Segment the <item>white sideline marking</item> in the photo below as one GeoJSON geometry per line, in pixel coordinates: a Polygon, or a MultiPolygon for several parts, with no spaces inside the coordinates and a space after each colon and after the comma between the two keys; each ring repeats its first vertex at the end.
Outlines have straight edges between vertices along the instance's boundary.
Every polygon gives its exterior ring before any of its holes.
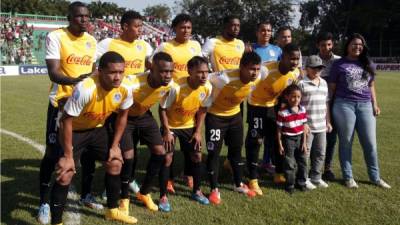
{"type": "MultiPolygon", "coordinates": [[[[78,204],[79,198],[80,196],[77,194],[73,185],[70,185],[70,188],[68,194],[68,200],[66,206],[65,214],[66,220],[63,224],[70,225],[79,225],[80,223],[80,215],[79,211],[80,205],[78,204]]],[[[45,146],[36,142],[33,140],[13,132],[0,128],[0,132],[15,138],[30,145],[40,152],[42,154],[46,153],[45,152],[45,146]]]]}

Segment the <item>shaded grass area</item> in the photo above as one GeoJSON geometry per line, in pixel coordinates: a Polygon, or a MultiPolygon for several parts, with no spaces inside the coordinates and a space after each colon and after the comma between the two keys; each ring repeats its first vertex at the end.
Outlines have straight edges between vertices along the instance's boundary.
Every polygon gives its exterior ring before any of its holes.
{"type": "MultiPolygon", "coordinates": [[[[354,141],[353,164],[354,175],[361,187],[357,190],[346,189],[339,180],[330,184],[329,188],[302,193],[298,192],[291,196],[287,195],[281,188],[274,185],[269,177],[262,173],[261,184],[265,196],[249,199],[232,191],[232,178],[228,171],[221,169],[220,178],[223,204],[216,206],[203,206],[189,200],[190,190],[186,187],[182,178],[178,177],[176,184],[177,194],[169,197],[174,211],[170,213],[151,213],[133,199],[130,213],[139,219],[139,224],[281,224],[400,224],[400,175],[400,158],[398,152],[400,132],[398,128],[400,123],[399,115],[400,74],[392,73],[381,73],[377,78],[377,90],[379,103],[382,111],[377,123],[379,160],[382,176],[393,188],[389,190],[383,190],[369,184],[361,150],[357,140],[354,141]]],[[[2,224],[37,224],[35,219],[38,203],[38,174],[41,155],[32,147],[11,137],[1,134],[1,216],[2,224]]],[[[45,122],[48,101],[47,97],[49,82],[46,76],[1,77],[1,128],[21,134],[43,144],[44,140],[45,122]]],[[[81,207],[81,224],[109,224],[103,218],[102,213],[81,207]]],[[[139,151],[140,157],[137,175],[140,181],[144,176],[145,163],[150,155],[144,145],[139,151]]],[[[103,170],[99,164],[93,187],[95,193],[100,194],[103,190],[103,170]]],[[[178,174],[182,171],[182,155],[178,150],[175,167],[178,174]]],[[[340,177],[337,155],[335,155],[334,172],[340,177]]],[[[158,188],[154,187],[153,199],[158,200],[158,188]]],[[[75,178],[75,186],[79,189],[79,172],[75,178]]],[[[203,191],[208,194],[207,182],[203,182],[203,191]]],[[[226,156],[226,148],[224,148],[220,166],[226,156]]]]}

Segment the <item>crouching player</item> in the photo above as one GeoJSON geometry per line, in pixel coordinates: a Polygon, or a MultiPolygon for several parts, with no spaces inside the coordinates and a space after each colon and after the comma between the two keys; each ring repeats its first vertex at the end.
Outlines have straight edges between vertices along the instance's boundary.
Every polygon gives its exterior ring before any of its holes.
{"type": "Polygon", "coordinates": [[[162,132],[164,144],[167,152],[165,167],[162,172],[167,176],[169,175],[169,170],[172,160],[175,148],[175,139],[179,138],[181,150],[187,155],[190,160],[185,160],[185,167],[187,167],[191,176],[193,176],[193,186],[192,199],[202,204],[209,204],[208,200],[203,194],[200,189],[202,169],[201,170],[202,150],[202,139],[201,130],[207,110],[205,104],[211,93],[212,87],[208,80],[208,63],[206,59],[202,57],[196,56],[187,62],[188,71],[190,76],[181,78],[176,81],[178,88],[172,102],[167,102],[164,109],[160,107],[160,117],[162,124],[162,132]]]}
{"type": "Polygon", "coordinates": [[[106,170],[105,183],[107,194],[107,209],[105,215],[106,219],[119,221],[132,224],[137,222],[136,218],[128,216],[118,209],[118,203],[120,188],[120,173],[122,165],[122,158],[119,143],[127,122],[128,110],[133,102],[131,91],[131,86],[127,80],[123,79],[124,67],[124,59],[118,53],[112,52],[107,52],[100,58],[98,74],[92,76],[79,83],[74,89],[72,96],[68,100],[64,108],[60,126],[60,142],[63,144],[64,154],[58,161],[56,170],[57,174],[57,181],[52,190],[51,195],[51,210],[52,224],[62,224],[62,216],[64,207],[67,197],[68,188],[75,173],[75,163],[84,152],[91,155],[94,159],[104,162],[106,170]],[[114,136],[110,137],[107,130],[104,125],[107,118],[114,111],[118,111],[114,136]]]}

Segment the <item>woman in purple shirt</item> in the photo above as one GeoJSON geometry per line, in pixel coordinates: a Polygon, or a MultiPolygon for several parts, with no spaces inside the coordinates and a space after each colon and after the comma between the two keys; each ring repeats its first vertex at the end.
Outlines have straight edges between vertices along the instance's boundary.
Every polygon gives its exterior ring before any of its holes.
{"type": "Polygon", "coordinates": [[[331,68],[328,80],[331,92],[331,100],[334,100],[333,109],[333,117],[337,127],[339,140],[339,154],[342,173],[345,183],[348,188],[359,188],[353,177],[352,170],[352,144],[355,130],[357,133],[362,147],[370,181],[382,188],[392,188],[380,178],[377,153],[376,132],[376,123],[375,116],[379,116],[380,112],[376,98],[375,85],[375,72],[371,62],[368,56],[368,49],[364,38],[359,34],[355,33],[350,36],[345,44],[343,57],[334,62],[331,68]]]}

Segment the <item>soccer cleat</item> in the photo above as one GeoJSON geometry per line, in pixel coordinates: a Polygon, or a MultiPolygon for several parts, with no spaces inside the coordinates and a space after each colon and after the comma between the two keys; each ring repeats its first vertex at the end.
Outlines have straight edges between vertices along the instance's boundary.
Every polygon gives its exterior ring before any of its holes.
{"type": "Polygon", "coordinates": [[[191,189],[193,189],[193,176],[186,176],[186,182],[187,186],[191,189]]]}
{"type": "Polygon", "coordinates": [[[133,224],[137,223],[137,219],[134,217],[127,215],[123,212],[121,211],[117,208],[112,208],[114,209],[107,209],[105,215],[105,219],[107,220],[111,220],[118,221],[129,224],[133,224]]]}
{"type": "Polygon", "coordinates": [[[133,181],[129,183],[129,188],[132,192],[136,194],[137,193],[141,190],[140,189],[139,184],[135,181],[137,180],[133,180],[133,181]]]}
{"type": "Polygon", "coordinates": [[[86,195],[85,198],[79,200],[80,204],[90,208],[98,210],[102,210],[104,208],[102,204],[97,202],[95,197],[89,193],[89,194],[86,195]]]}
{"type": "Polygon", "coordinates": [[[38,216],[37,218],[39,223],[44,224],[49,224],[50,222],[50,208],[49,204],[45,203],[43,204],[41,204],[39,208],[38,216]]]}
{"type": "Polygon", "coordinates": [[[358,184],[356,183],[354,179],[348,179],[350,180],[346,180],[345,183],[346,187],[356,189],[358,188],[358,184]]]}
{"type": "Polygon", "coordinates": [[[119,210],[125,214],[125,215],[129,215],[129,205],[130,201],[129,198],[127,199],[120,199],[119,206],[119,210]]]}
{"type": "Polygon", "coordinates": [[[252,190],[250,190],[246,184],[241,183],[239,187],[234,186],[234,191],[244,194],[245,194],[249,197],[255,197],[256,195],[256,193],[252,190]]]}
{"type": "Polygon", "coordinates": [[[251,181],[250,179],[249,185],[249,189],[255,192],[256,194],[261,196],[262,194],[263,196],[263,193],[260,187],[259,188],[258,180],[256,179],[252,179],[251,181]]]}
{"type": "Polygon", "coordinates": [[[323,180],[321,179],[319,180],[314,182],[313,180],[312,183],[317,187],[322,188],[326,188],[330,186],[323,180]]]}
{"type": "Polygon", "coordinates": [[[143,203],[149,210],[154,211],[158,211],[158,207],[153,201],[150,194],[148,194],[144,195],[139,192],[136,195],[137,199],[143,203]]]}
{"type": "Polygon", "coordinates": [[[168,193],[173,194],[175,194],[174,183],[172,180],[168,180],[167,185],[167,189],[168,193]]]}
{"type": "Polygon", "coordinates": [[[208,205],[210,202],[203,194],[200,190],[199,190],[194,193],[193,192],[191,198],[195,201],[199,203],[204,205],[208,205]]]}
{"type": "Polygon", "coordinates": [[[379,187],[386,189],[390,189],[392,187],[383,180],[381,179],[377,182],[375,182],[375,186],[376,185],[379,187]]]}
{"type": "Polygon", "coordinates": [[[167,197],[165,194],[162,198],[161,197],[159,203],[158,207],[160,211],[165,212],[169,212],[171,211],[171,207],[167,197]]]}
{"type": "Polygon", "coordinates": [[[279,173],[277,173],[276,175],[275,173],[273,180],[275,184],[282,184],[286,182],[286,180],[283,174],[279,173]]]}
{"type": "Polygon", "coordinates": [[[210,194],[209,197],[209,202],[215,205],[217,205],[221,203],[221,199],[219,190],[216,188],[217,189],[213,189],[210,194]]]}
{"type": "Polygon", "coordinates": [[[309,180],[311,179],[307,179],[305,183],[305,185],[306,189],[311,190],[317,189],[316,188],[316,186],[309,180]]]}

